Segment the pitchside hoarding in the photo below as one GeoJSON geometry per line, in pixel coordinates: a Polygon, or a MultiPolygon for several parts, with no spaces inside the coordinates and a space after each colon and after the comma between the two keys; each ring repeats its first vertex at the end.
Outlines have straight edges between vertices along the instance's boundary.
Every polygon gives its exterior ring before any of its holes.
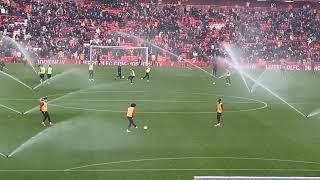
{"type": "MultiPolygon", "coordinates": [[[[166,61],[164,62],[157,62],[151,63],[153,62],[146,63],[144,62],[140,65],[145,66],[146,66],[150,65],[158,67],[182,67],[186,66],[191,67],[194,65],[204,68],[210,68],[211,64],[207,62],[198,62],[200,61],[194,62],[174,62],[166,61]]],[[[43,59],[41,60],[37,60],[37,64],[89,64],[90,62],[91,61],[70,60],[47,60],[43,59]]],[[[261,65],[255,64],[251,63],[253,64],[242,64],[242,67],[246,69],[253,69],[265,68],[268,70],[280,70],[281,68],[281,64],[273,63],[269,63],[263,66],[261,65]]],[[[292,63],[294,64],[289,64],[285,65],[285,69],[289,71],[299,71],[303,70],[306,71],[310,71],[312,66],[308,65],[302,65],[298,63],[292,63]]],[[[111,65],[115,66],[120,65],[124,66],[125,65],[130,65],[134,66],[138,65],[138,62],[118,61],[101,61],[101,65],[111,65]]],[[[314,66],[315,71],[320,71],[320,64],[315,64],[315,68],[314,66]]],[[[92,61],[93,64],[98,65],[98,61],[92,61]]],[[[222,62],[219,66],[223,68],[225,66],[222,62]]]]}
{"type": "MultiPolygon", "coordinates": [[[[196,61],[180,62],[166,61],[162,61],[164,62],[142,62],[141,66],[145,66],[166,67],[183,67],[187,66],[189,67],[198,66],[202,68],[211,68],[212,64],[209,62],[196,61]]],[[[91,62],[86,60],[85,61],[77,60],[68,60],[48,59],[39,59],[35,62],[38,64],[88,64],[91,62]]],[[[282,69],[281,68],[281,64],[277,63],[268,63],[264,65],[263,65],[256,63],[251,63],[249,64],[242,64],[242,68],[247,69],[253,69],[251,70],[257,69],[278,70],[282,69]]],[[[299,63],[291,63],[285,65],[285,69],[289,71],[310,71],[312,66],[308,65],[302,65],[299,63]]],[[[116,66],[121,65],[123,66],[128,65],[137,66],[139,62],[133,61],[132,62],[126,61],[106,61],[102,60],[100,65],[105,65],[116,66]]],[[[315,63],[314,70],[316,71],[320,71],[320,63],[315,63]]],[[[12,63],[12,61],[8,59],[4,58],[4,62],[8,63],[12,63]]],[[[224,68],[225,67],[225,63],[221,62],[223,63],[219,63],[220,68],[224,68]]],[[[93,64],[98,65],[98,61],[92,61],[93,64]]]]}

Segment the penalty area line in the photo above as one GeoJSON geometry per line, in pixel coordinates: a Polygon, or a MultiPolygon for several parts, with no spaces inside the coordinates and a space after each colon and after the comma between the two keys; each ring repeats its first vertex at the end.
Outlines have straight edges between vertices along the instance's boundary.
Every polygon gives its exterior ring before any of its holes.
{"type": "Polygon", "coordinates": [[[319,172],[320,170],[320,169],[233,169],[215,168],[204,168],[206,169],[190,168],[179,169],[175,168],[167,168],[163,169],[105,169],[87,170],[71,170],[66,172],[73,172],[71,171],[80,172],[121,172],[140,171],[290,171],[295,172],[293,171],[306,172],[319,172]]]}
{"type": "Polygon", "coordinates": [[[262,169],[257,168],[253,169],[245,168],[238,168],[240,169],[235,168],[231,169],[223,168],[206,168],[202,169],[198,168],[185,168],[181,169],[177,168],[162,168],[158,169],[150,168],[144,168],[142,169],[99,169],[79,170],[69,170],[43,169],[24,169],[18,170],[12,169],[4,170],[0,170],[0,172],[59,172],[63,173],[68,172],[68,173],[77,172],[124,172],[151,171],[280,171],[301,172],[320,172],[320,169],[275,169],[269,168],[271,169],[266,169],[260,168],[262,169]]]}
{"type": "Polygon", "coordinates": [[[128,163],[137,162],[157,161],[168,160],[179,160],[198,159],[222,159],[241,160],[248,160],[265,161],[284,162],[293,163],[312,164],[320,165],[320,163],[319,162],[307,161],[296,160],[280,159],[271,158],[253,157],[168,157],[164,158],[158,158],[138,159],[126,160],[118,161],[114,161],[101,163],[89,164],[65,169],[65,171],[77,170],[85,168],[94,167],[105,165],[118,164],[128,163]]]}

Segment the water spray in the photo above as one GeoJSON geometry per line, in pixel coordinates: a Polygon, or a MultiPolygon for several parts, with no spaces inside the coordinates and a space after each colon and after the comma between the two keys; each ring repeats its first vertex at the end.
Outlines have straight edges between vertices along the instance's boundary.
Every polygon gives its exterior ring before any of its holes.
{"type": "Polygon", "coordinates": [[[14,80],[20,84],[26,87],[31,90],[33,90],[32,87],[29,86],[17,78],[9,74],[2,71],[0,71],[0,73],[14,80]]]}
{"type": "MultiPolygon", "coordinates": [[[[278,95],[268,88],[252,77],[245,72],[242,72],[243,75],[247,78],[254,82],[259,86],[267,91],[275,97],[287,105],[295,111],[304,117],[308,117],[306,115],[290,104],[278,95]]],[[[226,61],[225,61],[226,63],[235,69],[240,73],[241,73],[241,69],[240,69],[235,65],[230,62],[226,61]]]]}
{"type": "Polygon", "coordinates": [[[315,116],[320,114],[320,108],[316,108],[318,109],[313,110],[311,113],[306,116],[307,118],[315,116]]]}
{"type": "Polygon", "coordinates": [[[9,156],[2,153],[0,153],[0,156],[2,156],[6,158],[10,157],[9,156]]]}
{"type": "Polygon", "coordinates": [[[16,46],[19,50],[24,56],[26,60],[31,67],[35,74],[38,75],[38,72],[37,72],[32,64],[32,62],[30,60],[31,58],[29,54],[24,47],[21,46],[23,45],[21,45],[13,39],[7,36],[3,36],[2,39],[7,41],[11,43],[16,46]]]}
{"type": "MultiPolygon", "coordinates": [[[[82,91],[82,89],[78,90],[76,90],[66,94],[50,101],[51,102],[49,103],[54,102],[61,99],[66,97],[67,96],[72,95],[76,93],[78,93],[82,91]]],[[[36,106],[24,112],[23,114],[27,114],[34,111],[38,109],[38,106],[36,106]]]]}
{"type": "Polygon", "coordinates": [[[251,92],[249,88],[245,78],[243,74],[242,75],[243,71],[240,64],[238,63],[237,58],[231,49],[225,44],[223,44],[223,46],[226,51],[231,58],[231,61],[232,59],[234,65],[237,66],[240,71],[239,71],[241,79],[242,79],[248,91],[251,92]]]}
{"type": "Polygon", "coordinates": [[[129,34],[130,33],[120,32],[115,32],[123,36],[127,36],[132,38],[141,40],[150,45],[160,50],[168,53],[174,57],[178,59],[180,59],[197,68],[209,75],[213,77],[214,77],[213,74],[212,74],[199,66],[196,65],[182,58],[182,57],[175,54],[166,49],[163,48],[157,45],[156,45],[149,41],[135,35],[129,34]]]}
{"type": "MultiPolygon", "coordinates": [[[[266,68],[259,76],[257,79],[257,81],[260,81],[263,76],[267,70],[266,68]]],[[[258,84],[254,83],[251,88],[251,93],[256,89],[257,85],[258,84]]]]}
{"type": "Polygon", "coordinates": [[[68,129],[73,128],[74,124],[74,121],[70,119],[71,120],[66,120],[62,122],[58,123],[53,126],[49,128],[45,128],[45,129],[39,132],[18,146],[8,155],[3,155],[9,158],[22,151],[28,148],[37,143],[38,143],[47,138],[50,138],[52,134],[53,135],[58,134],[57,132],[62,133],[60,132],[64,132],[68,129]]]}
{"type": "Polygon", "coordinates": [[[32,89],[34,90],[42,86],[50,81],[53,81],[62,77],[68,74],[72,73],[76,71],[76,69],[71,69],[67,71],[54,76],[51,78],[44,81],[45,82],[40,83],[34,87],[32,89]]]}

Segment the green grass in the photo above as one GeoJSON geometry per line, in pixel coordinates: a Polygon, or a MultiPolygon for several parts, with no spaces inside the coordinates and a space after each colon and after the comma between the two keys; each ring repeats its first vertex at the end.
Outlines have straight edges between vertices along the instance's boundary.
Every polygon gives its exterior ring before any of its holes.
{"type": "MultiPolygon", "coordinates": [[[[54,66],[55,73],[62,73],[72,68],[77,69],[73,73],[60,77],[47,84],[40,87],[33,92],[4,75],[0,74],[0,104],[24,112],[36,106],[35,111],[22,115],[0,107],[0,153],[9,154],[22,144],[28,141],[19,151],[9,158],[0,157],[0,179],[47,179],[51,180],[64,179],[137,179],[160,179],[193,179],[193,176],[205,175],[278,176],[318,176],[320,172],[320,137],[317,132],[320,126],[319,119],[315,117],[306,119],[261,88],[257,88],[254,93],[249,93],[237,72],[232,77],[232,87],[226,87],[223,79],[217,80],[215,86],[205,73],[196,69],[160,68],[152,68],[150,83],[138,79],[144,74],[144,68],[135,67],[137,77],[133,86],[126,80],[114,80],[116,67],[96,67],[95,73],[96,77],[95,83],[87,80],[87,66],[64,66],[54,66]],[[42,116],[38,110],[38,99],[44,96],[49,96],[49,111],[52,119],[56,124],[51,127],[44,128],[40,126],[42,116]],[[126,110],[130,102],[137,102],[137,111],[136,122],[139,127],[130,133],[125,132],[127,125],[126,110]],[[222,119],[222,127],[214,129],[215,117],[215,105],[217,97],[223,99],[226,111],[222,119]],[[73,169],[69,171],[63,170],[97,163],[99,165],[73,169]],[[146,131],[142,129],[144,125],[150,128],[146,131]]],[[[306,114],[318,108],[320,80],[307,72],[289,72],[285,77],[279,72],[267,72],[263,80],[264,84],[306,114]]],[[[16,77],[30,86],[37,86],[39,79],[27,66],[9,64],[7,73],[16,77]]],[[[261,71],[249,73],[257,78],[261,71]]],[[[128,73],[128,67],[123,67],[124,74],[128,73]]],[[[250,89],[254,83],[248,81],[250,89]]]]}

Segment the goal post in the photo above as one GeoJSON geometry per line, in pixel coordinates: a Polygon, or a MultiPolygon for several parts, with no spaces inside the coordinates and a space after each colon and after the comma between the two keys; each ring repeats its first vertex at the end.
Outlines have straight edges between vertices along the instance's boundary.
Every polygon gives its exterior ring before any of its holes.
{"type": "Polygon", "coordinates": [[[127,65],[125,64],[135,65],[148,66],[149,64],[148,56],[149,52],[149,48],[148,47],[126,46],[105,46],[91,45],[90,47],[89,58],[90,62],[94,63],[95,64],[101,63],[103,65],[127,65]]]}

